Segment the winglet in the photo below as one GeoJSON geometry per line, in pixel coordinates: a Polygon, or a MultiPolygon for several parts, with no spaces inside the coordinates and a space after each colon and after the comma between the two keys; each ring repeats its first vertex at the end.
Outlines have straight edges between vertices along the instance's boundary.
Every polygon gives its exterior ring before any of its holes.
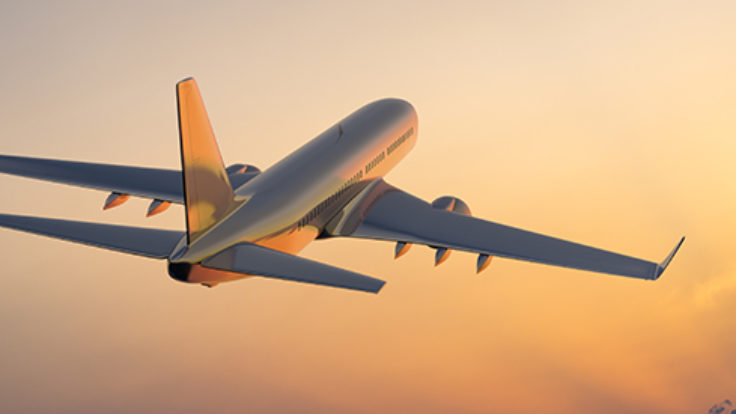
{"type": "Polygon", "coordinates": [[[686,237],[682,237],[681,239],[674,248],[664,260],[658,265],[656,269],[656,273],[653,279],[655,280],[658,279],[667,267],[683,243],[686,237]]]}

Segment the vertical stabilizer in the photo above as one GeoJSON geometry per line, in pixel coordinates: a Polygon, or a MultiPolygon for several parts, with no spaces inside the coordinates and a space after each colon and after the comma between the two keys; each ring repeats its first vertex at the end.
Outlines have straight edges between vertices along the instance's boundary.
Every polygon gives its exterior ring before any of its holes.
{"type": "Polygon", "coordinates": [[[177,95],[184,199],[185,204],[188,241],[189,245],[233,210],[236,205],[232,188],[227,175],[197,84],[193,78],[187,78],[176,84],[177,95]]]}

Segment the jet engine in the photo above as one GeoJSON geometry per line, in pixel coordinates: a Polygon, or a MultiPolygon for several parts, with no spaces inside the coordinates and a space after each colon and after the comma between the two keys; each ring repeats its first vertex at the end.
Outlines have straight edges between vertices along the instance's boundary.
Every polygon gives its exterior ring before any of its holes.
{"type": "MultiPolygon", "coordinates": [[[[453,212],[464,215],[472,216],[471,212],[467,204],[462,200],[456,197],[450,196],[444,196],[436,199],[432,202],[432,207],[453,212]]],[[[433,247],[436,249],[435,258],[435,267],[447,260],[451,252],[451,250],[444,247],[433,247]]]]}
{"type": "Polygon", "coordinates": [[[434,200],[432,203],[432,207],[436,208],[450,211],[465,215],[472,216],[471,212],[467,204],[462,200],[456,197],[450,196],[444,196],[434,200]]]}
{"type": "Polygon", "coordinates": [[[226,172],[234,190],[240,187],[250,180],[262,172],[260,169],[252,165],[244,164],[240,163],[231,165],[226,168],[226,172]]]}
{"type": "Polygon", "coordinates": [[[252,165],[239,163],[240,164],[233,164],[227,167],[226,171],[229,177],[236,174],[255,173],[260,173],[261,171],[260,169],[252,165]]]}

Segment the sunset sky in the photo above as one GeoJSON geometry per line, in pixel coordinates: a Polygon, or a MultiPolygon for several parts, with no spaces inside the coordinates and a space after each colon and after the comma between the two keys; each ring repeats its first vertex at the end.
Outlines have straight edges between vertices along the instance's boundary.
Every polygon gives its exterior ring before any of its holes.
{"type": "MultiPolygon", "coordinates": [[[[0,4],[0,153],[179,169],[179,159],[174,84],[188,75],[197,78],[226,164],[245,162],[265,169],[363,104],[385,97],[403,98],[414,104],[419,116],[419,139],[412,153],[387,176],[388,182],[429,201],[446,194],[463,198],[475,216],[657,261],[661,260],[684,234],[688,238],[662,279],[650,282],[496,258],[482,275],[475,275],[475,255],[457,252],[435,269],[432,249],[418,245],[395,262],[391,243],[335,239],[315,242],[301,253],[307,257],[387,280],[379,295],[256,278],[208,288],[171,281],[165,263],[1,229],[0,352],[0,413],[283,412],[322,413],[706,413],[713,404],[736,396],[736,11],[735,1],[391,1],[356,2],[88,1],[7,1],[0,4]]],[[[0,212],[183,230],[183,210],[179,205],[154,218],[144,218],[150,200],[134,199],[110,211],[101,211],[107,193],[0,175],[0,212]]]]}

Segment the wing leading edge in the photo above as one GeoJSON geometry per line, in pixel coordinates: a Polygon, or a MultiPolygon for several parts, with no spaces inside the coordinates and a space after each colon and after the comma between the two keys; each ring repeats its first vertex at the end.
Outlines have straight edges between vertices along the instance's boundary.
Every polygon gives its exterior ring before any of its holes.
{"type": "Polygon", "coordinates": [[[656,263],[540,234],[436,208],[421,200],[381,181],[364,190],[370,193],[356,199],[354,204],[327,229],[331,234],[340,236],[408,242],[534,262],[616,275],[653,280],[657,279],[668,265],[683,242],[684,236],[663,262],[656,263]]]}

